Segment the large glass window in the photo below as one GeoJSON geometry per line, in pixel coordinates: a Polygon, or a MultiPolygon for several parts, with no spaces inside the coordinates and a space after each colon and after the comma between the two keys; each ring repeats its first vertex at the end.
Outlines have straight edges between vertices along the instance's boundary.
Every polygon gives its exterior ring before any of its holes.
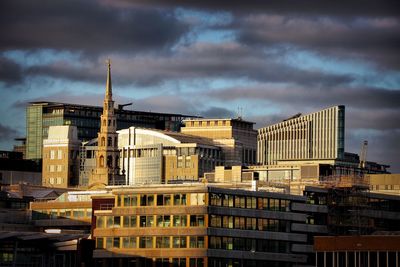
{"type": "Polygon", "coordinates": [[[152,237],[148,236],[141,236],[143,237],[139,237],[139,248],[152,248],[153,246],[152,242],[152,237]]]}
{"type": "Polygon", "coordinates": [[[186,241],[186,237],[184,236],[174,236],[173,239],[173,248],[186,248],[187,246],[186,241]]]}
{"type": "Polygon", "coordinates": [[[137,196],[135,195],[125,195],[124,198],[124,206],[137,206],[137,196]]]}
{"type": "Polygon", "coordinates": [[[204,227],[204,215],[190,215],[190,226],[195,227],[204,227]]]}
{"type": "Polygon", "coordinates": [[[146,216],[140,216],[140,227],[154,227],[154,217],[153,215],[150,215],[146,216]]]}
{"type": "Polygon", "coordinates": [[[171,204],[171,195],[169,194],[165,194],[163,195],[157,195],[157,206],[170,206],[171,204]]]}
{"type": "Polygon", "coordinates": [[[143,206],[154,206],[155,202],[154,201],[154,195],[152,194],[146,195],[148,194],[143,194],[145,195],[141,195],[141,200],[140,205],[143,206]]]}
{"type": "Polygon", "coordinates": [[[186,205],[186,194],[174,194],[174,205],[186,205]]]}
{"type": "Polygon", "coordinates": [[[190,240],[189,245],[190,248],[204,248],[204,237],[202,236],[190,236],[190,240]]]}
{"type": "Polygon", "coordinates": [[[136,239],[136,237],[122,237],[122,247],[125,248],[137,248],[136,239]]]}
{"type": "Polygon", "coordinates": [[[171,223],[171,216],[169,215],[157,215],[157,227],[170,227],[171,223]]]}
{"type": "Polygon", "coordinates": [[[170,237],[168,236],[164,236],[160,237],[156,237],[156,248],[170,248],[170,237]]]}
{"type": "Polygon", "coordinates": [[[137,225],[137,218],[136,220],[137,216],[135,215],[131,215],[133,216],[123,216],[123,227],[127,228],[136,227],[137,225]]]}
{"type": "Polygon", "coordinates": [[[173,227],[185,227],[187,224],[187,216],[185,215],[173,215],[173,227]]]}

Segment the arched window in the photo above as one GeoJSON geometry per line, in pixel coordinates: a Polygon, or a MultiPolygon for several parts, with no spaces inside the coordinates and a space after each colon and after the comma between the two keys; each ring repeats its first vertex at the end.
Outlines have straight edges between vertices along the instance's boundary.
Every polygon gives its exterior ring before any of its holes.
{"type": "Polygon", "coordinates": [[[101,146],[105,146],[105,139],[103,136],[101,139],[101,146]]]}
{"type": "Polygon", "coordinates": [[[99,159],[99,165],[100,167],[104,167],[104,157],[102,154],[99,159]]]}
{"type": "Polygon", "coordinates": [[[112,146],[112,137],[108,137],[107,144],[107,146],[112,146]]]}
{"type": "Polygon", "coordinates": [[[116,146],[118,146],[117,143],[118,145],[117,138],[118,137],[115,137],[114,140],[114,146],[118,147],[116,146]]]}

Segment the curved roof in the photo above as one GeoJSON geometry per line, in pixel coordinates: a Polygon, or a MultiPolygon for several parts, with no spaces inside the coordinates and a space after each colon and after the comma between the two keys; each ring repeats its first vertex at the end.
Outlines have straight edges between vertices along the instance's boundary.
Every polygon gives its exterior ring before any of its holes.
{"type": "Polygon", "coordinates": [[[178,144],[193,143],[210,146],[216,146],[212,139],[205,138],[174,132],[157,130],[153,129],[147,129],[141,128],[132,127],[118,131],[119,135],[128,135],[129,133],[136,136],[136,144],[145,145],[153,145],[158,143],[162,143],[164,145],[169,145],[173,146],[178,144]]]}

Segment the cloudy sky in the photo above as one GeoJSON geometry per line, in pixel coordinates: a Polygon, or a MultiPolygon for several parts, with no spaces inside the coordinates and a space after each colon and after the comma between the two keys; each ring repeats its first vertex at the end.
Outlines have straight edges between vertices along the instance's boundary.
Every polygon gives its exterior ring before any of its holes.
{"type": "Polygon", "coordinates": [[[0,149],[11,149],[15,137],[25,136],[25,108],[28,101],[46,100],[95,105],[101,105],[104,91],[106,70],[105,60],[111,57],[114,93],[117,103],[133,102],[135,110],[153,111],[217,117],[232,117],[241,114],[245,119],[256,122],[256,129],[274,123],[299,112],[306,114],[339,104],[346,105],[346,151],[359,153],[363,139],[369,141],[368,160],[390,164],[392,172],[400,172],[400,12],[396,1],[367,0],[327,1],[284,0],[276,1],[238,1],[100,0],[65,0],[59,1],[3,0],[0,4],[0,104],[0,149]]]}

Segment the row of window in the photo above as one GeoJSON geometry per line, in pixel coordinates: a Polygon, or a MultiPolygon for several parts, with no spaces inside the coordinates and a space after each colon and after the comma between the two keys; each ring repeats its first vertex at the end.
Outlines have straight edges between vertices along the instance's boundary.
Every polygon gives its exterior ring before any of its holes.
{"type": "Polygon", "coordinates": [[[176,206],[187,205],[187,199],[189,198],[190,202],[189,205],[205,205],[205,193],[192,193],[190,194],[143,194],[121,195],[117,195],[117,207],[124,207],[147,206],[176,206]]]}
{"type": "Polygon", "coordinates": [[[33,210],[32,213],[32,219],[35,220],[47,219],[68,218],[91,218],[92,214],[92,209],[90,208],[86,208],[88,209],[63,209],[41,210],[33,210]]]}
{"type": "Polygon", "coordinates": [[[223,228],[237,229],[246,230],[272,231],[286,232],[287,226],[287,221],[272,219],[257,218],[236,216],[228,216],[214,215],[210,215],[210,227],[223,228]]]}
{"type": "Polygon", "coordinates": [[[205,236],[142,236],[138,237],[132,236],[125,237],[96,237],[96,248],[101,249],[108,249],[112,248],[123,249],[128,249],[165,248],[205,248],[205,236]]]}
{"type": "Polygon", "coordinates": [[[247,238],[229,237],[213,236],[209,236],[209,249],[216,249],[235,250],[257,252],[266,252],[285,253],[289,253],[289,242],[285,241],[274,240],[264,239],[253,239],[247,238]]]}
{"type": "Polygon", "coordinates": [[[224,194],[218,193],[210,193],[210,206],[219,206],[240,208],[253,209],[260,209],[278,211],[288,211],[290,207],[290,200],[272,198],[258,197],[245,196],[224,194]]]}
{"type": "Polygon", "coordinates": [[[96,228],[118,228],[122,227],[126,228],[143,227],[184,227],[188,226],[188,222],[191,227],[205,227],[205,215],[154,215],[140,216],[132,215],[130,216],[96,216],[96,228]]]}

